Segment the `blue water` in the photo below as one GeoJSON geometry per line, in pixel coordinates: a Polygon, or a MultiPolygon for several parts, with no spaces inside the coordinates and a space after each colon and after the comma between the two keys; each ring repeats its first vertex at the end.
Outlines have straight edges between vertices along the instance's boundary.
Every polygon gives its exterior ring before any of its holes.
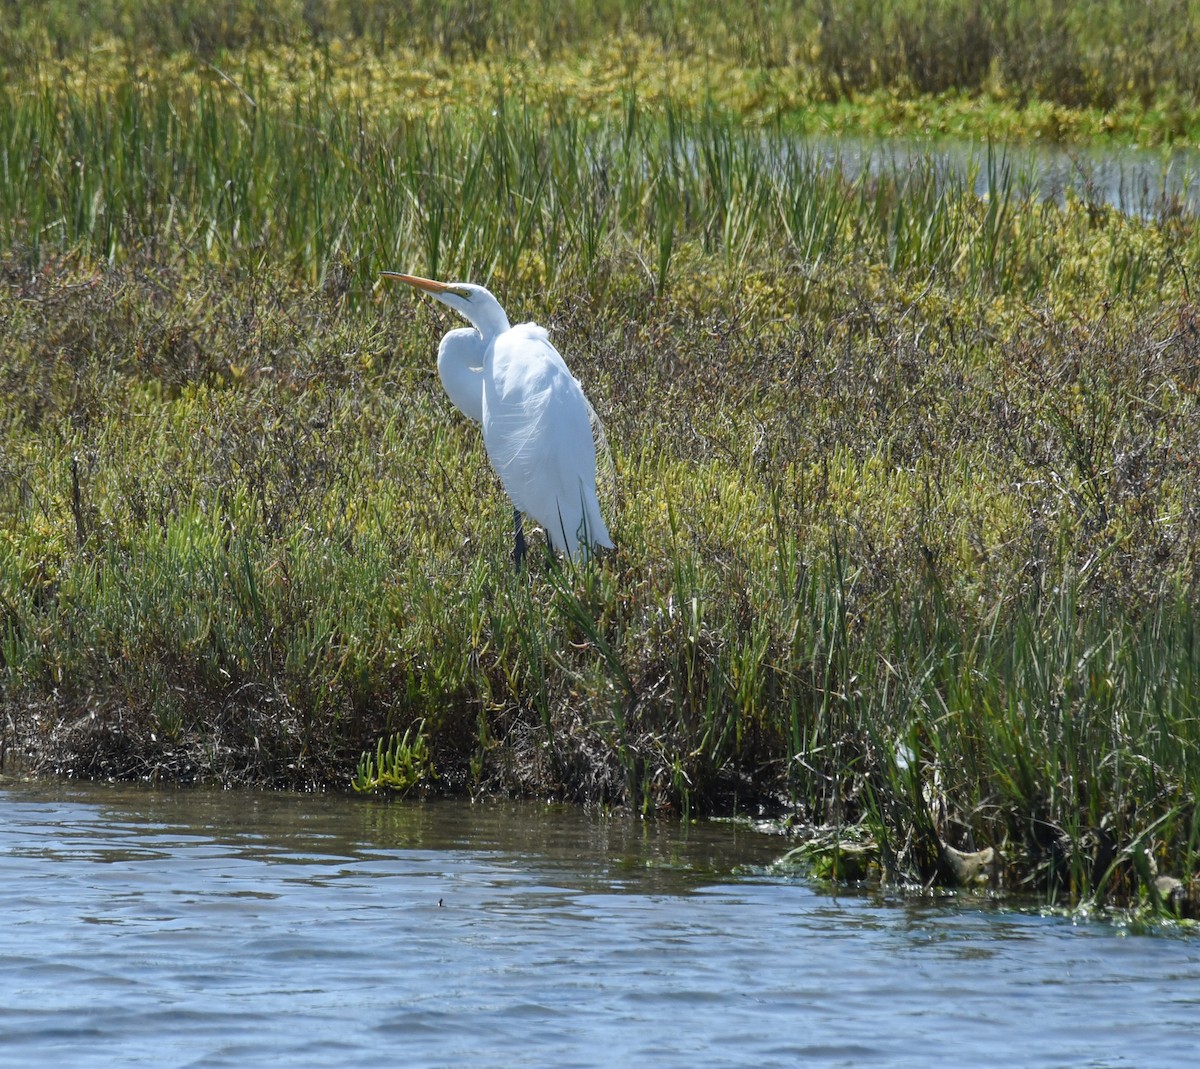
{"type": "Polygon", "coordinates": [[[794,877],[768,875],[786,843],[737,825],[660,826],[537,805],[377,802],[345,797],[145,791],[117,787],[0,783],[0,1065],[313,1066],[380,1060],[407,1066],[1194,1066],[1200,1050],[1200,938],[1185,934],[1131,935],[1116,927],[1001,911],[971,899],[916,904],[853,896],[835,898],[794,877]]]}

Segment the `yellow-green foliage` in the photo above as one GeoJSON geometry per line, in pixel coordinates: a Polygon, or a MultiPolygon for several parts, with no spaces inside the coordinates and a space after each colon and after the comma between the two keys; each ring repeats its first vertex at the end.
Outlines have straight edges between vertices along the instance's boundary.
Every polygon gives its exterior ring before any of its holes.
{"type": "Polygon", "coordinates": [[[359,793],[385,790],[405,795],[415,788],[427,785],[434,777],[427,742],[418,724],[416,735],[410,739],[413,729],[406,730],[403,735],[395,734],[386,742],[381,737],[374,753],[364,752],[350,785],[359,793]]]}
{"type": "Polygon", "coordinates": [[[388,0],[304,4],[294,0],[103,0],[83,6],[64,3],[13,6],[0,15],[0,61],[9,70],[49,69],[50,76],[80,85],[102,85],[131,68],[139,80],[211,80],[259,104],[258,91],[281,85],[300,98],[317,82],[344,107],[394,110],[454,108],[503,92],[540,107],[573,100],[589,114],[615,116],[630,89],[652,104],[704,101],[756,123],[783,119],[813,131],[916,132],[1058,139],[1113,136],[1150,143],[1195,138],[1199,61],[1194,0],[1113,0],[1096,8],[1038,0],[988,6],[969,0],[772,4],[674,0],[669,4],[567,2],[550,7],[527,0],[452,0],[436,5],[396,5],[388,0]]]}

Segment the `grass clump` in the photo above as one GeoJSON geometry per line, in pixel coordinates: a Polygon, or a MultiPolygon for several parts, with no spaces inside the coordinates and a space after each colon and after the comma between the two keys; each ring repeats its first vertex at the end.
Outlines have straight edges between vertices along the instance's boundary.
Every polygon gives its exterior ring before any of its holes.
{"type": "Polygon", "coordinates": [[[623,91],[595,111],[568,99],[547,110],[508,90],[421,117],[389,93],[347,105],[331,45],[309,81],[266,67],[179,69],[151,79],[109,71],[50,80],[36,63],[1,88],[0,253],[0,655],[8,748],[62,773],[269,784],[370,785],[428,786],[434,764],[442,790],[526,792],[669,813],[781,812],[844,859],[902,882],[944,882],[989,849],[988,880],[1057,900],[1131,900],[1178,876],[1182,909],[1197,853],[1196,587],[1199,573],[1197,223],[1177,202],[1128,218],[1085,192],[1054,205],[1026,194],[998,151],[980,153],[987,195],[931,163],[854,175],[819,160],[785,130],[623,91]],[[488,283],[515,318],[545,321],[606,423],[617,476],[607,507],[619,549],[590,568],[510,573],[509,515],[475,430],[454,415],[433,370],[441,313],[376,288],[379,269],[397,267],[488,283]]]}

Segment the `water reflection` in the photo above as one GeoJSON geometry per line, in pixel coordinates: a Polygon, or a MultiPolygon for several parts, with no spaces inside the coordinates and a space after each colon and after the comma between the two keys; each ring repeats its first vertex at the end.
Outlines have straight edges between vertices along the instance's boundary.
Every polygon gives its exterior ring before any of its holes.
{"type": "Polygon", "coordinates": [[[453,803],[402,805],[342,798],[11,785],[0,793],[0,875],[7,919],[0,957],[0,1065],[27,1065],[53,1057],[76,1065],[324,1065],[336,1059],[388,1056],[417,1065],[851,1065],[926,1066],[931,1060],[982,1065],[1191,1065],[1200,1003],[1200,939],[1123,937],[1112,928],[954,905],[833,899],[794,879],[734,877],[735,871],[764,871],[782,844],[743,827],[713,824],[687,830],[542,806],[453,803]]]}
{"type": "Polygon", "coordinates": [[[878,139],[813,137],[800,142],[804,152],[811,153],[824,169],[838,168],[849,180],[863,175],[904,177],[931,173],[944,185],[966,185],[983,198],[1008,189],[1020,199],[1032,198],[1062,205],[1070,194],[1089,204],[1111,206],[1124,214],[1146,219],[1157,219],[1181,213],[1200,214],[1200,151],[1193,149],[1150,150],[1127,146],[1094,147],[1045,144],[1003,146],[943,139],[878,139]]]}

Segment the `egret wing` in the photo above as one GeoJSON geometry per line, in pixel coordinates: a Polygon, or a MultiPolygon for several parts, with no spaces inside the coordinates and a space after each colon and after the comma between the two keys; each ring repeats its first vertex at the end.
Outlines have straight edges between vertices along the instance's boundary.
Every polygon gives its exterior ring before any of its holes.
{"type": "Polygon", "coordinates": [[[491,376],[485,376],[483,430],[489,457],[514,505],[545,527],[554,544],[573,555],[582,533],[588,543],[610,544],[596,498],[596,458],[591,409],[580,386],[542,328],[527,323],[507,331],[494,341],[491,376]]]}

